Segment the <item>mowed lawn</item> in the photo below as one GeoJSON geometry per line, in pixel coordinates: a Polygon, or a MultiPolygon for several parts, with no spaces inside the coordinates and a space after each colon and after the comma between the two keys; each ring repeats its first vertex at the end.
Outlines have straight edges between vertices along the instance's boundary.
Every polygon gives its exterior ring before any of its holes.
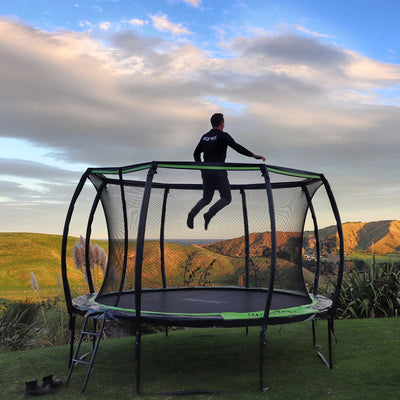
{"type": "MultiPolygon", "coordinates": [[[[307,322],[280,326],[273,326],[268,329],[264,365],[264,380],[269,389],[266,393],[258,390],[259,376],[259,329],[251,328],[247,337],[244,329],[183,329],[170,331],[168,337],[163,333],[145,335],[142,341],[142,388],[144,395],[140,397],[136,394],[135,381],[136,367],[134,337],[102,341],[87,389],[83,394],[79,393],[86,371],[86,366],[81,365],[75,368],[69,387],[63,387],[52,392],[45,398],[58,399],[169,399],[174,397],[168,394],[158,395],[153,394],[177,390],[228,390],[228,394],[196,394],[185,396],[186,399],[325,399],[400,400],[400,318],[380,319],[339,320],[335,323],[337,343],[333,341],[334,368],[330,370],[324,365],[312,348],[311,323],[307,322]]],[[[68,373],[67,364],[69,346],[61,346],[11,353],[0,353],[0,399],[22,399],[25,380],[42,379],[43,375],[53,374],[64,381],[68,373]]],[[[326,321],[319,321],[317,332],[322,353],[327,354],[326,321]]]]}

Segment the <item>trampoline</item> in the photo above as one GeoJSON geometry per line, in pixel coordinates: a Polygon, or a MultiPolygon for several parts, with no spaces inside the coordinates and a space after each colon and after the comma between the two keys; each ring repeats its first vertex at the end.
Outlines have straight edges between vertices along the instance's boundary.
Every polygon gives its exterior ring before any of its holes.
{"type": "MultiPolygon", "coordinates": [[[[259,388],[263,390],[263,358],[267,327],[273,325],[312,320],[314,347],[317,351],[314,321],[323,314],[327,316],[329,355],[328,361],[319,353],[326,364],[332,369],[332,355],[331,336],[343,272],[344,256],[342,231],[339,213],[330,187],[323,174],[263,164],[167,162],[153,161],[148,163],[112,168],[89,168],[83,175],[71,200],[64,227],[61,264],[65,296],[70,320],[71,337],[69,382],[74,365],[80,362],[78,355],[81,339],[74,353],[75,321],[77,313],[86,316],[83,332],[88,320],[134,320],[136,328],[136,388],[138,393],[142,393],[140,378],[143,324],[168,327],[260,327],[260,359],[259,388]],[[88,287],[87,292],[72,299],[68,277],[67,258],[68,234],[75,207],[87,180],[93,184],[95,193],[85,229],[85,271],[88,287]],[[335,267],[336,279],[330,299],[319,294],[321,256],[318,223],[313,201],[315,194],[322,185],[325,189],[331,214],[335,222],[338,240],[337,258],[335,267]],[[233,201],[213,218],[206,231],[201,215],[196,216],[194,230],[186,226],[186,219],[189,211],[202,195],[201,172],[203,170],[228,171],[233,201]],[[101,204],[108,234],[107,247],[107,265],[102,283],[95,287],[91,269],[90,252],[92,226],[99,204],[101,204]],[[312,224],[314,269],[306,271],[308,278],[306,283],[303,258],[306,223],[309,219],[312,224]],[[310,294],[306,286],[313,287],[310,294]]],[[[83,389],[85,390],[100,338],[93,348],[93,355],[83,389]]]]}

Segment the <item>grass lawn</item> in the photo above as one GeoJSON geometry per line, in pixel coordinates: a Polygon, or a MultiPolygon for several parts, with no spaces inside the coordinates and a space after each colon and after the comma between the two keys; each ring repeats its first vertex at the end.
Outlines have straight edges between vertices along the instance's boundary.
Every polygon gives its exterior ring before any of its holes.
{"type": "MultiPolygon", "coordinates": [[[[174,397],[167,395],[157,396],[149,393],[175,390],[204,389],[233,390],[228,394],[187,395],[185,399],[286,399],[329,399],[400,400],[400,318],[335,321],[337,342],[333,344],[334,367],[331,371],[321,362],[312,348],[311,323],[302,323],[270,327],[267,333],[267,343],[265,349],[264,380],[269,392],[258,392],[258,354],[259,332],[257,328],[251,328],[247,337],[244,329],[190,329],[171,331],[168,338],[163,333],[144,336],[142,342],[143,355],[142,388],[145,395],[141,397],[136,394],[135,375],[134,338],[103,341],[100,346],[88,386],[83,394],[79,393],[87,368],[82,365],[75,368],[70,385],[56,390],[46,397],[50,399],[129,399],[138,397],[144,399],[168,399],[174,397]]],[[[10,400],[23,398],[24,380],[32,380],[51,373],[65,381],[67,374],[68,345],[31,351],[0,353],[0,398],[10,400]]],[[[327,354],[326,321],[319,321],[318,326],[318,337],[322,352],[327,354]]]]}

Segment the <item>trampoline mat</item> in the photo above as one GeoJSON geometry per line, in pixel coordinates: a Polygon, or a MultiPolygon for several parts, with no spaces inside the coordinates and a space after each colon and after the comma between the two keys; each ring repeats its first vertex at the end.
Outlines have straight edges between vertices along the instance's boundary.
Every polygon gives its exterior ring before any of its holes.
{"type": "MultiPolygon", "coordinates": [[[[143,290],[141,294],[141,308],[140,315],[143,321],[157,324],[195,326],[235,326],[260,325],[263,319],[267,296],[267,289],[221,288],[169,288],[167,289],[151,289],[143,290]]],[[[332,303],[330,299],[320,296],[307,296],[280,291],[273,292],[268,324],[286,323],[309,319],[331,307],[332,303]]],[[[108,294],[97,299],[95,294],[81,296],[73,300],[74,306],[83,311],[88,312],[94,316],[106,313],[109,318],[129,318],[133,319],[137,317],[134,292],[124,292],[119,296],[115,294],[108,294]]]]}

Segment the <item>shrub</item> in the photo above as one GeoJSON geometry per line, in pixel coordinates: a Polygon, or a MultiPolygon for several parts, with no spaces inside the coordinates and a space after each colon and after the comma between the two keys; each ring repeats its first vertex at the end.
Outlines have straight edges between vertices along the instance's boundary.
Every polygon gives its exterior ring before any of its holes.
{"type": "Polygon", "coordinates": [[[362,269],[357,265],[344,276],[338,306],[338,315],[344,318],[364,318],[385,317],[398,316],[400,309],[400,269],[394,264],[381,264],[377,265],[373,263],[371,265],[367,265],[362,269]]]}
{"type": "Polygon", "coordinates": [[[34,335],[34,327],[37,323],[38,306],[36,304],[26,301],[17,301],[19,302],[3,303],[3,310],[0,319],[0,340],[2,351],[12,351],[21,350],[25,348],[29,339],[34,335]]]}

